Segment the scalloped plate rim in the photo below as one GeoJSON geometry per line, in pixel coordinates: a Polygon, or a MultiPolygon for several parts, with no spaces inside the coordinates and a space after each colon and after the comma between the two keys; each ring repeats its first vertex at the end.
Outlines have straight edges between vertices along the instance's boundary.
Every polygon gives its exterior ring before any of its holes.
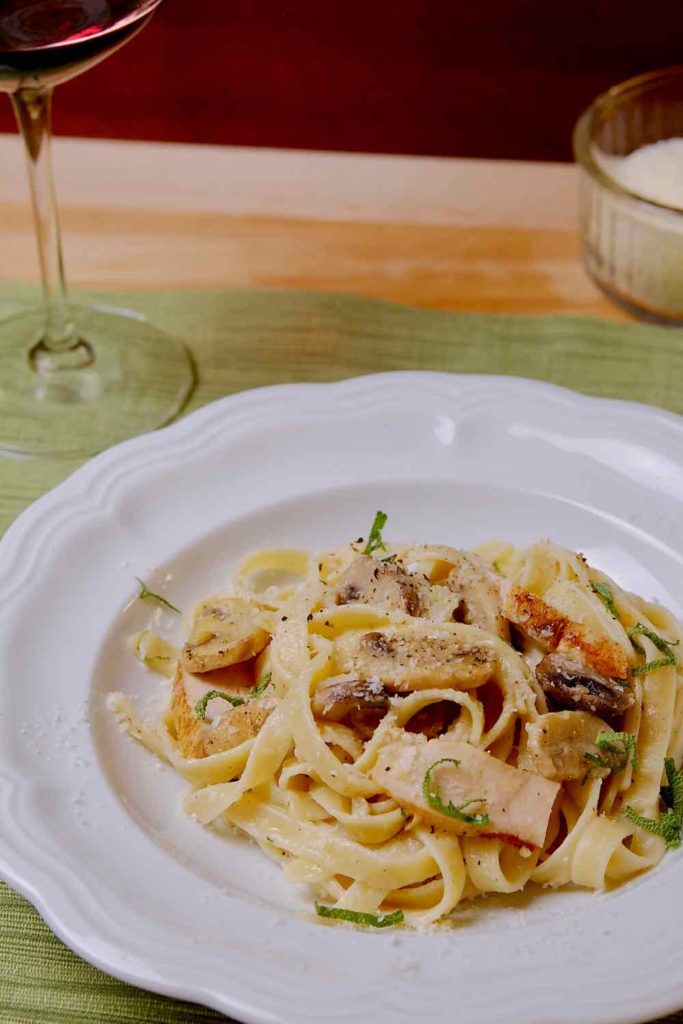
{"type": "MultiPolygon", "coordinates": [[[[332,382],[310,382],[279,384],[235,393],[215,400],[161,430],[125,441],[102,453],[74,471],[62,482],[35,501],[9,527],[0,541],[0,568],[18,540],[33,528],[55,507],[76,496],[87,507],[91,496],[81,491],[81,484],[106,476],[107,470],[121,458],[159,449],[169,450],[175,441],[199,434],[227,411],[268,403],[269,399],[334,391],[346,393],[351,400],[359,388],[372,385],[393,387],[418,381],[421,388],[436,385],[450,389],[455,396],[468,386],[528,390],[553,402],[585,406],[631,417],[638,416],[683,436],[683,418],[674,413],[634,401],[588,395],[548,382],[511,375],[461,374],[407,370],[360,376],[332,382]]],[[[68,912],[61,915],[53,910],[50,890],[55,883],[50,879],[42,883],[31,878],[31,864],[24,873],[21,866],[4,859],[0,861],[0,873],[7,883],[29,900],[56,935],[85,960],[114,977],[159,994],[201,1003],[222,1012],[238,1012],[245,1024],[263,1024],[270,1017],[256,1008],[238,1007],[227,997],[203,987],[156,976],[153,965],[145,964],[147,971],[130,968],[96,953],[76,936],[77,928],[70,920],[68,912]]],[[[683,979],[665,992],[660,989],[655,998],[625,1014],[622,1008],[616,1017],[600,1014],[594,1018],[605,1024],[617,1020],[622,1024],[644,1020],[643,1015],[671,1013],[683,1005],[683,979]]],[[[557,1022],[584,1019],[563,1014],[554,1018],[557,1022]]],[[[7,582],[0,577],[0,604],[4,598],[7,582]]],[[[11,780],[0,775],[3,787],[11,780]]]]}

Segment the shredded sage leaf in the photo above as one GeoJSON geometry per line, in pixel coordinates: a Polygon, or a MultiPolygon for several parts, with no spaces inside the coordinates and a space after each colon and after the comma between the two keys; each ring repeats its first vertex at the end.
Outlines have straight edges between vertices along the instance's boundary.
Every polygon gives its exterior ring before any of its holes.
{"type": "Polygon", "coordinates": [[[151,600],[156,602],[178,614],[182,614],[179,609],[161,595],[149,589],[141,578],[135,577],[139,585],[138,599],[143,600],[151,600]]]}
{"type": "Polygon", "coordinates": [[[404,913],[400,908],[392,913],[375,915],[371,913],[355,911],[336,907],[330,907],[316,902],[315,907],[317,915],[324,918],[342,920],[354,923],[380,928],[389,927],[400,924],[404,921],[404,913]]]}
{"type": "Polygon", "coordinates": [[[665,768],[667,777],[668,785],[662,787],[660,793],[665,805],[680,815],[683,821],[683,771],[676,772],[675,768],[675,764],[672,758],[665,759],[665,768]]]}
{"type": "Polygon", "coordinates": [[[135,654],[140,660],[144,660],[144,654],[142,649],[142,645],[147,637],[151,635],[149,630],[144,630],[139,633],[135,639],[135,654]]]}
{"type": "Polygon", "coordinates": [[[586,752],[583,756],[586,761],[602,769],[606,769],[611,773],[617,773],[623,770],[629,762],[634,771],[638,769],[638,755],[636,747],[636,739],[634,735],[626,732],[599,732],[595,740],[595,746],[603,753],[597,754],[586,752]]]}
{"type": "Polygon", "coordinates": [[[619,613],[615,603],[612,591],[610,586],[607,582],[591,580],[590,583],[591,588],[601,599],[607,609],[614,619],[620,621],[619,613]]]}
{"type": "Polygon", "coordinates": [[[432,783],[432,773],[440,764],[449,763],[459,767],[460,762],[452,758],[442,758],[433,763],[425,773],[422,785],[423,795],[426,801],[432,808],[449,817],[471,824],[481,826],[491,823],[487,812],[472,814],[465,812],[465,808],[473,804],[482,804],[482,798],[472,798],[456,806],[452,802],[444,803],[438,785],[432,783]]]}
{"type": "Polygon", "coordinates": [[[202,720],[206,720],[206,710],[208,702],[215,698],[220,698],[228,702],[234,707],[240,706],[246,703],[244,697],[235,696],[219,690],[214,689],[206,692],[195,704],[195,712],[198,718],[202,720]]]}
{"type": "Polygon", "coordinates": [[[664,656],[633,668],[630,673],[635,676],[644,675],[659,668],[677,664],[677,657],[671,647],[677,646],[679,642],[666,641],[641,623],[638,623],[627,632],[637,653],[644,654],[644,648],[633,638],[638,635],[646,636],[664,656]]]}
{"type": "Polygon", "coordinates": [[[271,684],[272,678],[272,673],[267,671],[250,690],[248,696],[250,700],[261,696],[267,687],[271,684]]]}
{"type": "Polygon", "coordinates": [[[377,550],[387,550],[382,538],[382,531],[386,523],[388,518],[387,514],[381,511],[377,511],[373,522],[367,542],[362,554],[370,555],[377,550]]]}
{"type": "Polygon", "coordinates": [[[159,635],[149,630],[144,630],[134,638],[134,652],[136,657],[151,670],[168,678],[173,676],[179,651],[159,635]]]}
{"type": "Polygon", "coordinates": [[[662,788],[660,794],[668,809],[656,819],[651,819],[639,814],[629,805],[626,809],[626,817],[644,831],[661,836],[668,848],[678,848],[681,844],[681,832],[683,828],[683,772],[676,769],[674,759],[667,756],[664,762],[668,785],[662,788]]]}
{"type": "Polygon", "coordinates": [[[225,691],[211,690],[204,694],[195,705],[195,712],[200,719],[205,720],[206,716],[206,708],[209,700],[216,698],[220,698],[227,701],[234,707],[243,705],[249,701],[261,696],[267,687],[271,684],[272,676],[272,672],[266,672],[250,690],[246,698],[229,694],[225,691]]]}

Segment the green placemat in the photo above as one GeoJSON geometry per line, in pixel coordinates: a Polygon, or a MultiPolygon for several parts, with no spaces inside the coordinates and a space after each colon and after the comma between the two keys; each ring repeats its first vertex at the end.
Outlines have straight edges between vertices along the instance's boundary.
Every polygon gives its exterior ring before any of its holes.
{"type": "MultiPolygon", "coordinates": [[[[119,293],[96,297],[105,303],[130,306],[144,312],[157,325],[186,339],[198,363],[200,383],[190,409],[237,390],[281,382],[330,380],[377,371],[420,369],[521,375],[549,381],[596,395],[637,400],[683,413],[683,331],[565,317],[539,318],[460,314],[413,309],[342,296],[291,292],[175,292],[119,293]]],[[[150,995],[113,980],[79,960],[56,940],[24,900],[3,886],[0,890],[0,1020],[5,1024],[118,1024],[219,1022],[227,1019],[210,1011],[150,995]]],[[[27,504],[65,477],[78,464],[77,460],[28,461],[0,459],[0,529],[4,529],[27,504]]],[[[24,289],[0,289],[0,316],[34,295],[24,289]]],[[[667,1020],[683,1024],[683,1013],[667,1020]]]]}

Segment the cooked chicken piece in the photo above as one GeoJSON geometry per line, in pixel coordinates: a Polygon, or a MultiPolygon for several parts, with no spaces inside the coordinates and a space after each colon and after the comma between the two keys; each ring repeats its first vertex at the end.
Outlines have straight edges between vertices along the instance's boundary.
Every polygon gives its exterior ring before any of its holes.
{"type": "Polygon", "coordinates": [[[572,710],[578,708],[609,717],[619,715],[634,703],[635,696],[626,679],[617,679],[604,676],[591,667],[577,654],[562,653],[558,652],[546,655],[535,667],[536,677],[546,695],[559,707],[572,710]]]}
{"type": "Polygon", "coordinates": [[[183,648],[181,658],[187,672],[203,673],[245,661],[255,656],[266,647],[270,639],[269,633],[260,625],[259,618],[260,610],[256,604],[238,597],[225,597],[200,603],[196,608],[190,638],[183,648]]]}
{"type": "Polygon", "coordinates": [[[517,625],[528,636],[539,643],[548,651],[558,651],[580,658],[600,675],[615,680],[626,680],[629,667],[625,653],[611,638],[597,634],[582,624],[569,619],[536,595],[512,586],[503,600],[503,611],[509,620],[517,625]]]}
{"type": "Polygon", "coordinates": [[[495,836],[520,844],[541,847],[544,841],[551,812],[560,788],[559,784],[533,773],[510,766],[465,742],[455,741],[446,737],[425,741],[404,736],[382,748],[372,772],[373,779],[401,805],[419,814],[428,822],[440,828],[462,835],[495,836]],[[461,810],[465,815],[486,814],[490,820],[486,824],[478,825],[444,813],[427,800],[423,791],[425,775],[431,768],[429,792],[438,794],[440,804],[458,806],[473,801],[461,810]],[[442,759],[448,759],[445,763],[437,765],[442,759]]]}
{"type": "Polygon", "coordinates": [[[202,679],[193,678],[178,664],[173,684],[171,706],[171,717],[180,753],[187,758],[199,758],[234,748],[246,740],[257,735],[277,701],[273,695],[265,694],[235,707],[219,698],[215,698],[209,703],[216,707],[215,717],[209,705],[205,721],[200,718],[196,710],[196,701],[213,688],[239,695],[235,690],[220,685],[220,673],[212,673],[211,686],[202,679]]]}
{"type": "Polygon", "coordinates": [[[176,670],[173,683],[171,705],[171,719],[179,750],[183,757],[188,758],[201,757],[205,755],[204,744],[205,734],[208,730],[207,724],[200,721],[188,700],[185,688],[185,674],[179,661],[176,670]]]}
{"type": "Polygon", "coordinates": [[[418,581],[393,564],[366,556],[360,556],[353,561],[341,578],[336,595],[336,604],[341,605],[358,602],[379,606],[384,609],[401,611],[413,616],[420,615],[420,595],[418,581]]]}
{"type": "Polygon", "coordinates": [[[457,565],[451,570],[447,581],[449,589],[460,597],[462,617],[462,621],[479,627],[497,635],[508,643],[510,638],[509,624],[502,613],[502,600],[500,590],[500,577],[477,555],[464,551],[458,553],[459,557],[457,565]]]}
{"type": "Polygon", "coordinates": [[[596,755],[600,753],[594,742],[600,732],[611,733],[611,729],[602,719],[586,711],[567,710],[541,715],[536,721],[526,724],[526,743],[518,762],[519,767],[536,773],[555,781],[583,779],[590,768],[592,775],[602,777],[609,773],[609,767],[602,768],[586,758],[585,754],[596,755]]]}
{"type": "Polygon", "coordinates": [[[311,705],[315,717],[330,721],[345,722],[365,740],[370,737],[389,707],[389,697],[383,686],[375,680],[368,681],[348,675],[331,677],[325,680],[319,685],[312,698],[311,705]]]}
{"type": "Polygon", "coordinates": [[[275,707],[277,702],[273,696],[263,696],[250,700],[246,704],[235,707],[230,707],[211,728],[205,740],[205,751],[207,755],[218,753],[231,749],[256,736],[275,707]]]}
{"type": "Polygon", "coordinates": [[[341,638],[336,644],[336,660],[342,671],[356,674],[365,679],[376,679],[392,692],[402,693],[433,687],[469,689],[482,685],[491,675],[496,661],[493,647],[484,639],[477,641],[464,639],[455,631],[458,627],[412,627],[388,628],[363,634],[353,633],[341,638]]]}

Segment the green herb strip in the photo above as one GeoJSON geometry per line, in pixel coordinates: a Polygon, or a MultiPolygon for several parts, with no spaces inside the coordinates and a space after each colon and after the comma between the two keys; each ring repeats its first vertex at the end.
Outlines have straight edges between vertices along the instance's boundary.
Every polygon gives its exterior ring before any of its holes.
{"type": "Polygon", "coordinates": [[[643,624],[639,623],[627,632],[632,641],[634,647],[638,653],[644,654],[644,650],[640,644],[632,638],[638,635],[645,635],[665,656],[642,665],[637,666],[631,670],[631,674],[635,676],[644,675],[659,668],[677,664],[677,657],[671,648],[678,645],[679,641],[674,642],[666,641],[643,624]]]}
{"type": "Polygon", "coordinates": [[[261,696],[267,687],[271,684],[273,673],[269,672],[264,674],[261,678],[251,689],[246,698],[232,695],[224,691],[215,690],[211,690],[204,694],[197,702],[195,706],[195,712],[198,718],[205,720],[207,704],[211,699],[220,698],[228,702],[234,707],[243,705],[249,701],[261,696]]]}
{"type": "Polygon", "coordinates": [[[136,636],[135,645],[135,652],[136,656],[142,660],[144,660],[144,656],[142,652],[142,645],[144,638],[150,635],[150,630],[144,630],[136,636]]]}
{"type": "Polygon", "coordinates": [[[138,599],[143,600],[151,600],[156,602],[167,608],[177,614],[182,614],[179,609],[161,595],[149,589],[141,578],[135,577],[139,585],[138,599]]]}
{"type": "Polygon", "coordinates": [[[590,584],[592,591],[598,595],[611,615],[615,620],[620,621],[619,613],[615,603],[612,591],[610,585],[603,581],[597,581],[591,580],[590,584]]]}
{"type": "Polygon", "coordinates": [[[683,828],[683,772],[676,769],[673,758],[667,757],[664,762],[668,785],[662,788],[660,792],[662,798],[668,809],[656,820],[645,817],[639,814],[629,805],[626,809],[626,817],[644,831],[661,836],[668,848],[678,848],[681,844],[681,832],[683,828]]]}
{"type": "Polygon", "coordinates": [[[228,702],[234,707],[240,706],[246,703],[245,699],[241,697],[231,695],[223,691],[213,689],[208,691],[199,699],[195,705],[195,712],[198,718],[202,720],[206,720],[206,710],[208,702],[215,698],[220,698],[228,702]]]}
{"type": "Polygon", "coordinates": [[[387,514],[377,510],[363,554],[370,555],[377,550],[387,550],[382,538],[382,531],[386,523],[388,518],[387,514]]]}
{"type": "Polygon", "coordinates": [[[249,699],[253,699],[261,696],[267,687],[271,684],[272,678],[272,673],[267,671],[250,690],[248,696],[249,699]]]}
{"type": "Polygon", "coordinates": [[[379,928],[391,927],[404,922],[404,912],[400,909],[392,913],[375,915],[371,913],[349,910],[316,903],[315,908],[317,915],[323,918],[341,920],[363,925],[379,928]]]}
{"type": "Polygon", "coordinates": [[[483,802],[481,798],[472,798],[459,805],[455,805],[449,801],[447,805],[442,799],[438,785],[432,782],[432,772],[441,764],[450,763],[457,767],[461,764],[458,760],[450,758],[442,758],[433,763],[425,773],[422,785],[422,792],[425,800],[430,807],[449,817],[471,824],[481,826],[491,823],[487,813],[471,814],[465,812],[465,808],[471,805],[483,802]]]}
{"type": "Polygon", "coordinates": [[[608,769],[610,773],[617,773],[623,770],[630,761],[632,767],[634,771],[638,769],[638,757],[635,736],[625,732],[617,732],[611,733],[599,732],[595,740],[595,746],[606,755],[589,753],[584,753],[584,760],[602,769],[608,769]]]}
{"type": "Polygon", "coordinates": [[[665,768],[667,777],[668,785],[661,788],[660,794],[666,805],[683,820],[683,771],[676,771],[673,758],[667,758],[665,761],[665,768]]]}

